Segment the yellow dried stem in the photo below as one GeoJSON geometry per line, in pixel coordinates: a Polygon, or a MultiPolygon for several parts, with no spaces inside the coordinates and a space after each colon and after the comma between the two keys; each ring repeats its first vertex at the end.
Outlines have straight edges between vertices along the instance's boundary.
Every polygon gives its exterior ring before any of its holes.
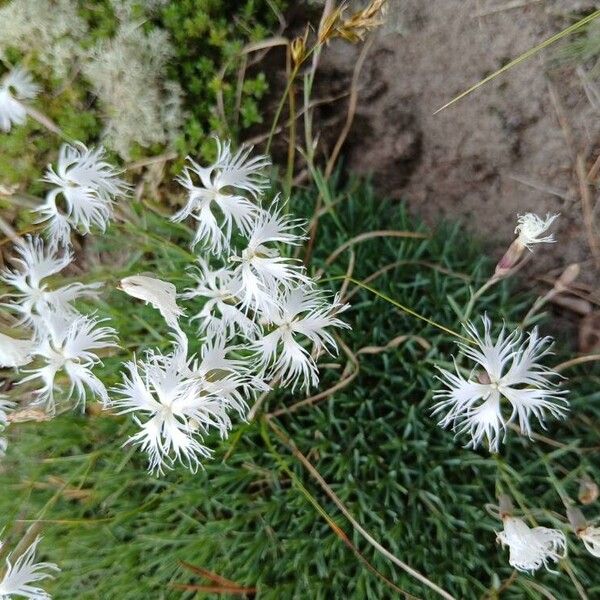
{"type": "Polygon", "coordinates": [[[323,19],[321,27],[319,28],[318,37],[319,44],[326,43],[335,37],[336,37],[336,28],[338,27],[341,20],[342,14],[346,7],[343,3],[341,6],[337,7],[333,10],[323,19]]]}

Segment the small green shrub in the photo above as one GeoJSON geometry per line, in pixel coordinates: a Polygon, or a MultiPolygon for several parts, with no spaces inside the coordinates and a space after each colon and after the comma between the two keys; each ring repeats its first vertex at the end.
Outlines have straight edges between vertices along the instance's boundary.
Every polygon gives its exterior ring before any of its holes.
{"type": "Polygon", "coordinates": [[[208,136],[212,133],[235,138],[245,129],[263,121],[259,104],[268,88],[264,72],[246,77],[239,93],[239,117],[236,113],[238,91],[236,87],[237,71],[240,65],[239,53],[247,43],[259,41],[271,35],[277,25],[277,12],[285,7],[286,1],[256,0],[235,1],[197,0],[184,0],[166,5],[162,14],[162,23],[171,36],[176,50],[176,58],[170,66],[170,76],[181,83],[185,91],[185,107],[189,116],[179,148],[181,154],[190,153],[204,156],[211,155],[214,146],[208,136]],[[225,122],[215,110],[218,92],[222,94],[225,113],[225,122]],[[221,77],[221,70],[224,66],[225,77],[221,77]]]}

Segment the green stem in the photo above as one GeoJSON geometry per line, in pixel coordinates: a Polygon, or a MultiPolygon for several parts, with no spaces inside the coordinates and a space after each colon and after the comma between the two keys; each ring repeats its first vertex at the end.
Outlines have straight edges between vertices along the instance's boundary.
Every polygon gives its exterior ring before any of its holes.
{"type": "MultiPolygon", "coordinates": [[[[287,82],[286,87],[279,102],[270,130],[266,145],[265,154],[269,154],[274,134],[286,101],[289,95],[292,86],[299,71],[301,64],[295,65],[287,82]]],[[[308,51],[305,57],[305,60],[315,51],[319,44],[317,44],[308,51]]]]}
{"type": "Polygon", "coordinates": [[[291,191],[294,170],[296,141],[296,104],[295,100],[296,90],[292,80],[289,90],[289,111],[290,115],[287,165],[285,183],[285,188],[286,206],[289,206],[289,198],[291,191]]]}
{"type": "Polygon", "coordinates": [[[348,281],[370,292],[406,313],[431,325],[453,336],[458,338],[464,342],[471,344],[476,343],[470,338],[468,338],[455,331],[420,314],[415,311],[391,298],[385,294],[360,281],[345,275],[341,275],[323,279],[319,281],[332,281],[343,280],[348,281]]]}
{"type": "Polygon", "coordinates": [[[549,463],[547,456],[542,453],[538,450],[537,452],[541,459],[548,474],[549,478],[558,494],[560,496],[561,500],[566,508],[573,505],[574,503],[566,491],[563,485],[556,476],[549,463]]]}
{"type": "Polygon", "coordinates": [[[523,330],[527,324],[532,318],[550,299],[555,294],[555,290],[553,289],[544,295],[537,298],[532,306],[526,314],[522,320],[519,326],[523,330]]]}
{"type": "Polygon", "coordinates": [[[463,322],[468,321],[476,301],[490,288],[496,283],[501,280],[495,276],[492,276],[489,280],[484,283],[471,297],[465,309],[464,314],[462,318],[463,322]]]}
{"type": "Polygon", "coordinates": [[[274,134],[286,101],[298,71],[298,66],[295,66],[288,80],[286,87],[278,105],[272,124],[267,141],[265,152],[268,156],[270,150],[274,134]]]}

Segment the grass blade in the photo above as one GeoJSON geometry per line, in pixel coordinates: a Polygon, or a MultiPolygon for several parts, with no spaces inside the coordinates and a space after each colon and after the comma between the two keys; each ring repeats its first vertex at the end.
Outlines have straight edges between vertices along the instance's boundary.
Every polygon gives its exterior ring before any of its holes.
{"type": "Polygon", "coordinates": [[[539,52],[563,38],[580,29],[595,19],[600,15],[600,9],[589,15],[530,49],[511,61],[507,64],[493,73],[478,82],[448,102],[433,113],[434,115],[449,107],[490,81],[515,66],[525,61],[539,52]]]}

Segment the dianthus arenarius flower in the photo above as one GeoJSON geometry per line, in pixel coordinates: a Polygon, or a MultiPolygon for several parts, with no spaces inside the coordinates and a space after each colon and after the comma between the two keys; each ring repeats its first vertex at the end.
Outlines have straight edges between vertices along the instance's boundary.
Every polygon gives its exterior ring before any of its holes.
{"type": "Polygon", "coordinates": [[[550,337],[541,338],[535,328],[527,337],[519,330],[507,335],[504,327],[495,342],[491,336],[491,321],[483,316],[484,331],[482,336],[472,323],[466,324],[466,330],[473,340],[474,344],[460,343],[459,345],[464,356],[475,363],[474,369],[467,378],[456,364],[454,373],[440,368],[441,380],[447,388],[436,392],[433,398],[440,400],[434,407],[434,414],[446,413],[439,423],[442,427],[450,427],[459,434],[467,433],[471,439],[467,446],[476,447],[486,438],[491,452],[497,452],[501,438],[509,423],[518,418],[521,433],[531,436],[530,417],[536,417],[542,427],[547,413],[559,419],[566,415],[568,403],[564,397],[565,391],[557,391],[555,380],[559,375],[541,364],[541,359],[549,353],[550,337]]]}
{"type": "Polygon", "coordinates": [[[105,152],[103,148],[89,149],[80,142],[73,145],[64,144],[60,150],[57,168],[48,167],[44,180],[55,187],[47,193],[44,204],[35,210],[42,215],[38,222],[47,222],[48,236],[53,245],[68,245],[70,241],[70,230],[75,229],[84,234],[88,234],[93,226],[104,232],[111,216],[113,203],[116,198],[128,194],[129,186],[119,177],[120,172],[105,160],[105,152]]]}

